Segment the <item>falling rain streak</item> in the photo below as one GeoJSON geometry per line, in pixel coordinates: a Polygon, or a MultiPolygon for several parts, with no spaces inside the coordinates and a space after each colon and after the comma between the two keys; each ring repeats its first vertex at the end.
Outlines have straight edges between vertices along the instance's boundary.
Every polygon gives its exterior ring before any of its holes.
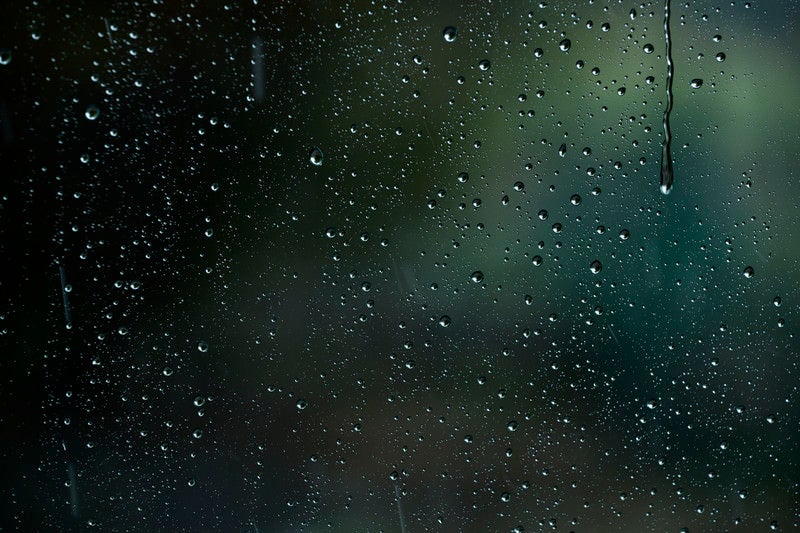
{"type": "Polygon", "coordinates": [[[663,194],[669,194],[671,190],[674,178],[673,165],[671,154],[671,139],[670,116],[672,105],[673,64],[671,54],[671,44],[669,23],[670,11],[670,0],[665,0],[664,27],[666,50],[667,74],[666,82],[667,88],[667,102],[663,119],[664,137],[662,145],[660,189],[663,194]]]}

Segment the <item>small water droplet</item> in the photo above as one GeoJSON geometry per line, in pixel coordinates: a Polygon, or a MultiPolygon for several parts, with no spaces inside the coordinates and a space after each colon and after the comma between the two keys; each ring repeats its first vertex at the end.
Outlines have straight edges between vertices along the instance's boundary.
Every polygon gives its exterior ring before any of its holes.
{"type": "Polygon", "coordinates": [[[697,89],[701,87],[703,83],[703,80],[699,78],[694,78],[696,79],[691,80],[690,85],[692,88],[697,89]]]}
{"type": "Polygon", "coordinates": [[[598,274],[602,269],[602,265],[600,261],[598,260],[594,260],[590,265],[590,270],[592,274],[598,274]]]}
{"type": "Polygon", "coordinates": [[[296,408],[299,410],[303,410],[307,408],[308,404],[306,400],[301,398],[296,401],[296,408]]]}
{"type": "Polygon", "coordinates": [[[654,51],[654,47],[653,45],[648,43],[643,46],[643,50],[645,54],[652,54],[654,51]]]}
{"type": "Polygon", "coordinates": [[[564,39],[559,43],[559,47],[561,51],[566,52],[570,49],[571,45],[571,41],[568,39],[564,39]]]}
{"type": "Polygon", "coordinates": [[[721,52],[718,52],[715,57],[716,61],[720,62],[724,62],[726,58],[726,57],[725,53],[721,52]]]}
{"type": "Polygon", "coordinates": [[[479,270],[473,272],[470,277],[473,282],[476,283],[480,283],[484,278],[484,274],[480,271],[479,270]]]}
{"type": "Polygon", "coordinates": [[[484,71],[488,71],[491,67],[491,63],[488,59],[484,59],[480,61],[478,65],[480,70],[484,71]]]}
{"type": "Polygon", "coordinates": [[[747,278],[752,278],[754,275],[754,270],[752,266],[746,266],[743,271],[743,275],[747,278]]]}

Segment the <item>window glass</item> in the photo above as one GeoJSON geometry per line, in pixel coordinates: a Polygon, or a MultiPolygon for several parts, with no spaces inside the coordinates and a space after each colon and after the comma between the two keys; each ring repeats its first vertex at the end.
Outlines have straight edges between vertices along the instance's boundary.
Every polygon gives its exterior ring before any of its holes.
{"type": "Polygon", "coordinates": [[[791,531],[798,527],[798,310],[800,263],[796,177],[800,123],[798,3],[790,0],[704,2],[620,1],[475,2],[253,0],[249,2],[9,3],[0,26],[1,249],[0,340],[2,344],[3,526],[11,530],[185,531],[791,531]]]}

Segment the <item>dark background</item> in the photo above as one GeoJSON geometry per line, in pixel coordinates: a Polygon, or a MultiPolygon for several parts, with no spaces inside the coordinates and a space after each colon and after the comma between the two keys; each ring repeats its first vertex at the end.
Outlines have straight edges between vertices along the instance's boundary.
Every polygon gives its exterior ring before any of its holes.
{"type": "Polygon", "coordinates": [[[676,2],[671,11],[676,102],[672,117],[676,186],[668,197],[657,192],[666,75],[662,2],[447,3],[263,2],[254,3],[7,3],[0,26],[1,228],[0,320],[2,525],[5,530],[198,531],[539,531],[754,531],[798,528],[798,315],[800,248],[796,178],[800,99],[796,2],[676,2]],[[459,29],[454,42],[442,38],[447,25],[459,29]],[[315,146],[324,153],[321,166],[309,161],[315,146]]]}

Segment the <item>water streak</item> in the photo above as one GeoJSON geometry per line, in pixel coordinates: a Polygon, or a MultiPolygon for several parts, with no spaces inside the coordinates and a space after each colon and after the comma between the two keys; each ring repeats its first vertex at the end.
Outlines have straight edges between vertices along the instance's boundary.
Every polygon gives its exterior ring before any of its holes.
{"type": "Polygon", "coordinates": [[[399,489],[397,484],[395,484],[394,487],[396,499],[397,508],[399,516],[401,531],[401,533],[406,533],[405,519],[402,508],[399,489]]]}
{"type": "Polygon", "coordinates": [[[663,122],[664,136],[662,147],[660,189],[663,194],[669,194],[671,190],[674,178],[673,165],[671,153],[671,138],[670,115],[672,109],[673,103],[672,87],[673,83],[673,64],[671,54],[671,45],[669,21],[670,15],[670,0],[665,0],[664,27],[666,50],[667,74],[667,104],[665,109],[663,122]]]}
{"type": "Polygon", "coordinates": [[[62,291],[62,295],[65,319],[68,328],[70,327],[72,322],[71,311],[68,296],[67,282],[65,268],[60,265],[59,268],[59,273],[62,291]]]}

